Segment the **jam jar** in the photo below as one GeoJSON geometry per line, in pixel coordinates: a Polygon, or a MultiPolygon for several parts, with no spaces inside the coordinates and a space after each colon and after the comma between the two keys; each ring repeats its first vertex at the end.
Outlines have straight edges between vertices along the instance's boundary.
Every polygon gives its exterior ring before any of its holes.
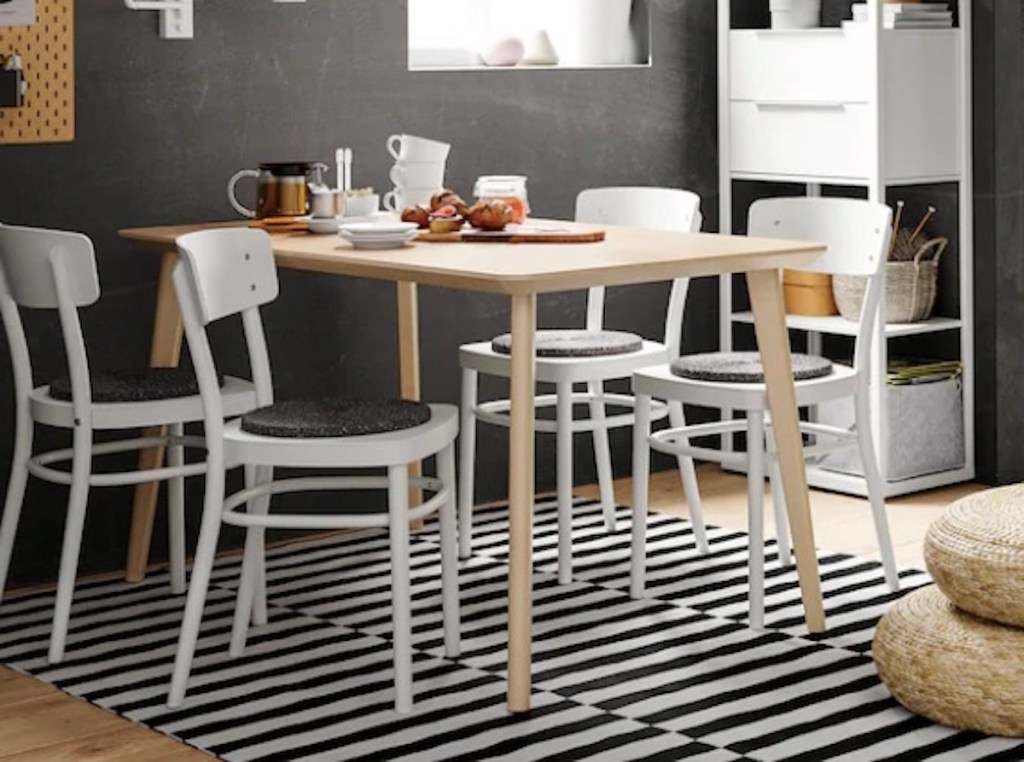
{"type": "Polygon", "coordinates": [[[474,196],[479,200],[492,200],[499,199],[509,204],[513,212],[513,223],[522,224],[530,210],[526,186],[527,178],[523,176],[505,175],[495,175],[493,176],[482,176],[478,178],[474,187],[474,196]]]}

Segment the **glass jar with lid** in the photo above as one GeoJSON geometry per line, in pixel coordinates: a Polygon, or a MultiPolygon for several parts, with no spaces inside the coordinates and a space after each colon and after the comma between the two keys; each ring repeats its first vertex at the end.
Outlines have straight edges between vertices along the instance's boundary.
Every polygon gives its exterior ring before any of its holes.
{"type": "Polygon", "coordinates": [[[513,223],[519,224],[523,222],[530,211],[526,186],[527,178],[523,176],[495,175],[493,176],[482,176],[478,178],[474,187],[474,196],[479,200],[492,200],[499,199],[509,204],[513,212],[513,223]]]}

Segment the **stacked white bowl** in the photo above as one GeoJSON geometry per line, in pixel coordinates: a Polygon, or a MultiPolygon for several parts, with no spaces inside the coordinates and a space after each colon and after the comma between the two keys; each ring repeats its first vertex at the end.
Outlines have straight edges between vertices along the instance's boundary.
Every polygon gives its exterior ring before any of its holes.
{"type": "Polygon", "coordinates": [[[407,207],[418,205],[428,205],[433,195],[444,187],[446,163],[451,148],[450,144],[415,136],[402,134],[389,136],[386,145],[395,162],[389,174],[394,188],[383,197],[384,208],[399,213],[407,207]]]}

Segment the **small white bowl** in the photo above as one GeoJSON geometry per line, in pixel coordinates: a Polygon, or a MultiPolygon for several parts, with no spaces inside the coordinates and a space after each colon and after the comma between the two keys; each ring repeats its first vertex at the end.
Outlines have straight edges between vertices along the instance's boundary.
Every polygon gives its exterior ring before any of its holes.
{"type": "Polygon", "coordinates": [[[309,232],[316,234],[333,234],[338,232],[340,223],[337,218],[313,218],[308,221],[308,226],[309,232]]]}

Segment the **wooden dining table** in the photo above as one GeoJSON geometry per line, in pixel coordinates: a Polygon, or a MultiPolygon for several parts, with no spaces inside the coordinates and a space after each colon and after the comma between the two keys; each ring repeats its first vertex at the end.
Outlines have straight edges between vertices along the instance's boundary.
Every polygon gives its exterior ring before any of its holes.
{"type": "MultiPolygon", "coordinates": [[[[401,395],[416,400],[420,394],[417,286],[422,285],[499,294],[510,298],[512,339],[509,480],[508,708],[515,713],[530,709],[531,683],[533,540],[532,533],[535,482],[534,423],[536,306],[538,295],[551,292],[745,272],[764,371],[807,627],[812,633],[825,630],[825,618],[815,548],[780,279],[780,269],[810,262],[824,251],[823,244],[712,234],[673,232],[607,226],[604,241],[582,244],[423,242],[386,250],[357,250],[340,238],[297,232],[271,235],[279,268],[396,282],[397,294],[401,395]]],[[[177,259],[175,240],[183,234],[226,224],[209,223],[121,230],[119,235],[133,243],[162,252],[151,357],[153,367],[177,366],[182,342],[182,324],[170,278],[177,259]]],[[[129,580],[141,580],[147,568],[156,498],[156,485],[146,484],[136,490],[127,569],[129,580]]],[[[143,452],[144,468],[163,461],[162,451],[143,452]]],[[[561,221],[535,221],[572,230],[583,226],[561,221]]]]}

